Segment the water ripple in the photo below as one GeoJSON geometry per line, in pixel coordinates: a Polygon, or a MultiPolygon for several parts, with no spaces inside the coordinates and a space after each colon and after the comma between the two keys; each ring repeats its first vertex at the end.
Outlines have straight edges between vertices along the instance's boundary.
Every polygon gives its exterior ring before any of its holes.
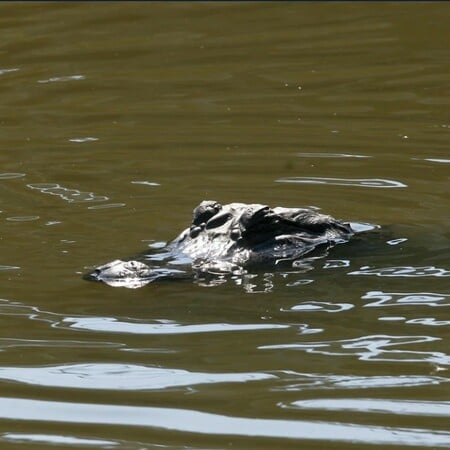
{"type": "Polygon", "coordinates": [[[396,238],[398,239],[394,239],[386,241],[387,244],[392,246],[397,245],[398,245],[407,241],[408,241],[408,238],[396,238]]]}
{"type": "Polygon", "coordinates": [[[323,312],[333,313],[345,311],[352,309],[355,305],[348,303],[335,303],[331,302],[311,301],[306,301],[294,306],[287,310],[282,308],[281,311],[298,311],[307,312],[311,311],[316,312],[318,311],[323,312]]]}
{"type": "Polygon", "coordinates": [[[11,68],[7,69],[0,69],[0,75],[17,71],[19,71],[19,68],[11,68]]]}
{"type": "Polygon", "coordinates": [[[297,183],[318,184],[322,184],[340,186],[352,186],[376,188],[405,188],[407,185],[398,181],[382,179],[361,179],[339,178],[315,177],[288,177],[275,180],[276,182],[287,183],[297,183]]]}
{"type": "Polygon", "coordinates": [[[91,137],[87,136],[89,137],[72,138],[68,140],[71,142],[78,143],[93,142],[98,141],[98,138],[94,137],[91,137]]]}
{"type": "Polygon", "coordinates": [[[409,362],[428,362],[441,365],[450,365],[450,356],[444,353],[435,351],[420,351],[397,349],[391,349],[390,347],[437,341],[441,338],[426,336],[401,336],[379,335],[370,335],[356,338],[331,341],[321,341],[259,346],[262,349],[290,349],[331,356],[345,356],[352,355],[357,356],[359,360],[368,361],[386,361],[409,362]]]}
{"type": "Polygon", "coordinates": [[[440,306],[450,306],[450,294],[432,293],[427,292],[391,293],[380,291],[370,291],[360,298],[364,300],[377,300],[365,305],[365,307],[392,306],[399,306],[424,305],[433,307],[440,306]]]}
{"type": "Polygon", "coordinates": [[[301,152],[303,153],[297,153],[298,158],[299,157],[312,158],[371,158],[371,156],[367,155],[352,154],[340,153],[329,153],[319,152],[315,153],[311,152],[310,153],[306,152],[301,152]]]}
{"type": "Polygon", "coordinates": [[[75,424],[88,424],[145,427],[208,435],[270,437],[274,438],[295,439],[372,444],[448,447],[450,443],[450,433],[446,431],[425,429],[385,427],[378,425],[363,425],[352,423],[298,420],[266,419],[228,416],[188,409],[141,406],[125,406],[106,404],[73,403],[2,397],[0,401],[0,418],[11,420],[70,423],[75,424]]]}
{"type": "Polygon", "coordinates": [[[436,320],[435,318],[429,317],[427,318],[421,318],[411,319],[406,321],[407,324],[418,324],[432,326],[446,326],[450,325],[450,320],[436,320]]]}
{"type": "Polygon", "coordinates": [[[149,181],[131,181],[131,184],[145,185],[150,186],[160,186],[160,183],[153,182],[149,181]]]}
{"type": "Polygon", "coordinates": [[[426,158],[423,160],[431,162],[442,163],[446,164],[450,163],[450,159],[436,158],[426,158]]]}
{"type": "Polygon", "coordinates": [[[414,415],[427,416],[450,417],[450,401],[415,401],[407,400],[365,399],[339,398],[341,399],[316,399],[296,401],[284,406],[299,409],[317,409],[337,411],[354,411],[366,413],[385,413],[401,415],[414,415]]]}
{"type": "Polygon", "coordinates": [[[98,202],[105,201],[109,199],[107,196],[103,196],[97,195],[92,192],[84,192],[77,189],[72,189],[66,188],[56,183],[35,183],[26,185],[31,189],[37,190],[44,194],[47,194],[57,196],[66,201],[70,203],[94,202],[98,202]]]}
{"type": "Polygon", "coordinates": [[[349,272],[348,275],[373,275],[381,277],[450,277],[450,271],[446,269],[433,266],[423,266],[419,267],[409,266],[397,266],[381,268],[372,268],[369,266],[363,266],[360,270],[349,272]]]}
{"type": "Polygon", "coordinates": [[[12,433],[8,432],[0,435],[1,440],[17,443],[28,443],[32,442],[37,444],[42,443],[49,444],[53,446],[58,445],[83,446],[93,446],[96,448],[108,448],[121,445],[121,443],[117,441],[98,439],[94,439],[80,438],[71,436],[67,436],[44,434],[18,433],[12,433]]]}
{"type": "Polygon", "coordinates": [[[0,265],[0,271],[5,270],[16,270],[21,268],[18,266],[1,265],[0,265]]]}
{"type": "Polygon", "coordinates": [[[15,216],[13,217],[7,217],[6,219],[7,221],[18,222],[26,222],[38,220],[41,217],[37,216],[15,216]]]}
{"type": "Polygon", "coordinates": [[[37,82],[41,84],[56,82],[57,82],[77,81],[86,79],[87,78],[83,75],[72,75],[68,76],[52,77],[51,78],[39,80],[37,82]]]}
{"type": "Polygon", "coordinates": [[[11,179],[19,178],[24,177],[27,175],[23,173],[0,173],[0,180],[11,179]]]}
{"type": "MultiPolygon", "coordinates": [[[[250,324],[212,323],[186,325],[167,319],[155,319],[150,322],[142,322],[126,320],[122,320],[115,317],[102,317],[88,316],[66,317],[60,314],[41,310],[37,307],[27,305],[20,302],[0,299],[0,315],[24,316],[31,320],[41,321],[52,324],[51,326],[56,328],[118,333],[153,335],[164,335],[221,332],[228,331],[244,331],[278,329],[283,329],[290,328],[290,325],[264,323],[250,324]]],[[[0,339],[0,349],[4,340],[0,339]]],[[[55,341],[56,345],[60,341],[55,341]]]]}
{"type": "Polygon", "coordinates": [[[277,391],[300,391],[314,389],[325,390],[329,389],[333,390],[338,389],[359,389],[412,387],[434,385],[438,385],[450,382],[449,378],[432,375],[401,375],[393,376],[389,375],[379,376],[336,375],[332,374],[301,373],[290,371],[285,371],[283,381],[291,383],[271,389],[277,391]]]}
{"type": "Polygon", "coordinates": [[[350,260],[327,260],[323,266],[324,269],[336,268],[349,267],[350,265],[350,260]]]}
{"type": "Polygon", "coordinates": [[[93,210],[101,209],[105,209],[121,207],[125,207],[127,205],[124,203],[108,203],[110,204],[106,204],[91,206],[89,206],[88,209],[93,210]]]}
{"type": "Polygon", "coordinates": [[[78,364],[35,367],[0,367],[0,379],[41,386],[88,389],[129,390],[155,390],[204,384],[227,383],[244,383],[250,381],[257,381],[278,378],[274,375],[254,372],[232,373],[213,373],[191,372],[186,370],[127,364],[110,364],[92,363],[90,364],[78,364]]]}
{"type": "Polygon", "coordinates": [[[109,348],[122,348],[123,344],[112,343],[108,342],[92,341],[62,340],[48,340],[26,339],[4,338],[0,338],[0,351],[4,351],[8,349],[17,348],[30,348],[34,347],[41,348],[98,348],[102,349],[109,348]]]}
{"type": "Polygon", "coordinates": [[[231,331],[245,331],[275,329],[289,328],[289,325],[271,324],[241,324],[219,323],[193,324],[185,325],[169,320],[156,320],[152,323],[133,322],[129,321],[119,320],[113,317],[66,317],[58,324],[54,326],[81,330],[98,331],[114,333],[149,334],[180,334],[205,333],[231,331]]]}

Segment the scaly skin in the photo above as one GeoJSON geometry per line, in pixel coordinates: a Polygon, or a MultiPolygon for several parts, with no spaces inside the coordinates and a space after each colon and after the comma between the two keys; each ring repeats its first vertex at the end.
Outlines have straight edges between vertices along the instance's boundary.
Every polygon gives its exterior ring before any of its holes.
{"type": "Polygon", "coordinates": [[[260,264],[276,264],[282,260],[294,261],[318,247],[325,245],[330,247],[338,243],[347,241],[354,233],[350,225],[318,212],[310,208],[270,208],[266,205],[256,204],[230,203],[223,206],[214,201],[204,201],[194,210],[192,224],[171,242],[157,252],[147,252],[135,260],[128,261],[116,260],[96,268],[87,278],[114,286],[139,287],[161,278],[184,278],[200,273],[213,274],[243,274],[248,267],[260,264]]]}

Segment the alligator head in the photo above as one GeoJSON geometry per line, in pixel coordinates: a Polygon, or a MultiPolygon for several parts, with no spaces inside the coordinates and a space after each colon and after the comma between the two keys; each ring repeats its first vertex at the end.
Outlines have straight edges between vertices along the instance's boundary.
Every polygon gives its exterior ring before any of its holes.
{"type": "Polygon", "coordinates": [[[280,261],[295,261],[320,246],[325,245],[329,247],[348,240],[355,232],[350,225],[320,213],[315,208],[289,208],[279,207],[271,208],[267,205],[255,204],[233,203],[222,205],[214,201],[204,201],[194,209],[191,225],[162,249],[146,252],[134,259],[126,261],[116,260],[98,267],[85,277],[89,279],[101,281],[113,286],[140,287],[160,278],[185,278],[199,273],[220,274],[229,273],[240,274],[245,273],[246,268],[259,264],[276,264],[280,261]]]}

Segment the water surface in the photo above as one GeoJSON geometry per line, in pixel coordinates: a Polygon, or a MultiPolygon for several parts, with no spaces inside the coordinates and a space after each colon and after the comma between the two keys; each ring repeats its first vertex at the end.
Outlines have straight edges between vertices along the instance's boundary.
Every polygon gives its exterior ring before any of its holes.
{"type": "Polygon", "coordinates": [[[0,211],[2,256],[0,262],[0,443],[2,449],[29,448],[213,449],[334,448],[449,448],[449,362],[449,138],[450,126],[448,5],[444,3],[94,3],[64,3],[3,3],[0,7],[1,44],[0,81],[0,211]],[[264,203],[291,207],[314,206],[347,221],[380,225],[377,229],[292,268],[233,279],[212,287],[189,281],[155,283],[140,289],[120,289],[84,281],[81,276],[91,267],[172,239],[189,223],[192,209],[203,199],[264,203]]]}

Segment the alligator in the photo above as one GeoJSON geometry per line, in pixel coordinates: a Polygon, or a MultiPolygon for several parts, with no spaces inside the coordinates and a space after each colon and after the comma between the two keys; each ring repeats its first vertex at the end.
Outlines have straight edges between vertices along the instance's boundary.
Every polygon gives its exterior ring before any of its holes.
{"type": "Polygon", "coordinates": [[[215,201],[202,201],[194,210],[191,225],[172,241],[160,247],[156,246],[136,257],[125,260],[118,259],[97,267],[84,277],[89,280],[101,281],[111,286],[138,288],[156,280],[172,278],[188,278],[205,276],[222,277],[229,275],[245,275],[251,268],[263,266],[291,265],[295,267],[295,263],[317,248],[329,248],[340,243],[347,242],[356,231],[350,224],[321,213],[315,207],[301,208],[271,207],[261,204],[233,203],[222,205],[215,201]]]}

